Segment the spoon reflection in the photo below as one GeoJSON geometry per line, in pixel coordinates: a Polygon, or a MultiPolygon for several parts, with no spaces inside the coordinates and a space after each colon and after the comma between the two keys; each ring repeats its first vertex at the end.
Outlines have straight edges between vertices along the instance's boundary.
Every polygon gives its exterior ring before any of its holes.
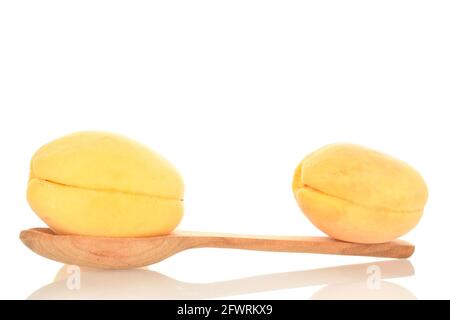
{"type": "Polygon", "coordinates": [[[414,275],[413,265],[407,260],[387,260],[363,264],[358,264],[309,270],[270,274],[219,282],[205,283],[191,283],[179,281],[157,272],[145,269],[122,270],[110,271],[82,268],[79,274],[73,272],[79,269],[73,266],[64,266],[57,275],[54,282],[34,292],[28,299],[204,299],[221,298],[246,294],[315,286],[327,285],[312,296],[312,299],[415,299],[414,295],[406,289],[398,285],[382,281],[384,279],[407,277],[414,275]]]}
{"type": "Polygon", "coordinates": [[[330,285],[326,286],[320,289],[310,297],[313,300],[384,300],[417,300],[416,296],[409,290],[397,284],[384,281],[381,281],[379,289],[372,289],[368,288],[366,282],[362,282],[330,285]]]}

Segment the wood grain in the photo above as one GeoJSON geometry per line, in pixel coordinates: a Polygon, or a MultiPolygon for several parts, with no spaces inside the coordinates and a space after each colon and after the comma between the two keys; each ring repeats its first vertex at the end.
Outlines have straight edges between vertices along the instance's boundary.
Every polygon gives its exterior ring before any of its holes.
{"type": "Polygon", "coordinates": [[[37,254],[60,262],[82,266],[109,269],[123,269],[140,267],[159,262],[181,251],[193,248],[226,248],[265,251],[309,253],[396,258],[408,258],[414,253],[414,246],[407,242],[400,240],[379,244],[360,244],[339,241],[324,237],[257,236],[178,231],[168,235],[152,237],[130,238],[94,237],[71,235],[56,235],[50,229],[40,228],[26,230],[21,232],[20,238],[24,244],[37,254]]]}

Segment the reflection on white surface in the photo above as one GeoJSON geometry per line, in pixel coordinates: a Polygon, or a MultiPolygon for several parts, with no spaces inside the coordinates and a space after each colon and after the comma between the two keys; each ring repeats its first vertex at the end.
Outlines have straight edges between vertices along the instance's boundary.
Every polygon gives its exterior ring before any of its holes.
{"type": "Polygon", "coordinates": [[[398,300],[415,300],[417,299],[413,293],[407,289],[397,284],[384,281],[380,281],[380,289],[372,289],[368,288],[366,282],[351,283],[343,284],[329,285],[322,288],[312,295],[311,299],[316,300],[344,299],[351,300],[357,299],[360,300],[389,300],[393,299],[398,300]]]}
{"type": "Polygon", "coordinates": [[[414,268],[408,260],[388,260],[386,261],[342,266],[310,270],[263,275],[227,281],[207,283],[191,283],[179,281],[159,273],[145,269],[140,269],[113,271],[86,269],[77,270],[75,266],[66,266],[61,269],[54,282],[34,292],[28,299],[204,299],[217,298],[278,290],[326,285],[310,298],[315,299],[415,299],[415,295],[405,288],[382,280],[383,279],[406,277],[414,275],[414,268]]]}

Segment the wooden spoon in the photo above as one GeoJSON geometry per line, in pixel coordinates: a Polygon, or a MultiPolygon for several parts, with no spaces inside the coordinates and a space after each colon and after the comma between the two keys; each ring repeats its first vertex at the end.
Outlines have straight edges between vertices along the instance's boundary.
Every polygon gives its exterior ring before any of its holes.
{"type": "Polygon", "coordinates": [[[20,237],[23,243],[37,254],[61,262],[81,266],[106,269],[125,269],[145,266],[156,263],[184,250],[194,248],[226,248],[283,252],[294,252],[345,255],[398,258],[408,258],[414,253],[414,246],[407,242],[399,240],[380,244],[360,244],[339,241],[324,237],[257,236],[177,231],[167,235],[150,237],[130,238],[81,236],[75,235],[58,235],[49,229],[43,228],[36,228],[22,231],[20,237]]]}

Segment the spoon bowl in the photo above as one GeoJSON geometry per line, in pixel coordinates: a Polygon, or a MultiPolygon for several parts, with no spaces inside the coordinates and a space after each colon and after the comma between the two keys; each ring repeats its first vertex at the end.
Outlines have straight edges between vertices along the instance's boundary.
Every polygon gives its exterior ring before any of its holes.
{"type": "Polygon", "coordinates": [[[328,254],[395,258],[408,258],[414,253],[414,246],[406,241],[398,240],[377,244],[365,244],[345,242],[325,237],[268,236],[239,235],[197,232],[177,231],[167,235],[148,237],[125,238],[113,237],[98,237],[75,235],[60,235],[47,228],[34,228],[20,232],[20,238],[25,245],[36,253],[47,258],[64,263],[87,267],[107,269],[127,269],[141,267],[153,264],[163,260],[181,251],[193,248],[227,248],[266,251],[328,254]]]}

